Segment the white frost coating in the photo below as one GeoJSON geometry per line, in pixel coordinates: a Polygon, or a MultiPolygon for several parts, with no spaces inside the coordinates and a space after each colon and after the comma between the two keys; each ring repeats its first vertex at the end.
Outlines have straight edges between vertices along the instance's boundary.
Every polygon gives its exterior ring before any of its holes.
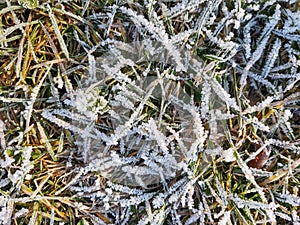
{"type": "MultiPolygon", "coordinates": [[[[86,159],[82,164],[73,161],[74,153],[66,164],[71,171],[76,166],[83,168],[84,174],[76,176],[76,182],[65,185],[79,196],[89,198],[100,213],[111,217],[114,224],[161,224],[167,222],[174,224],[207,224],[228,224],[236,222],[238,212],[244,222],[275,222],[278,217],[298,223],[297,211],[282,211],[278,205],[283,203],[288,210],[298,204],[298,197],[281,190],[280,194],[266,188],[257,180],[275,176],[276,172],[267,171],[265,166],[260,169],[250,168],[247,164],[250,158],[255,159],[262,150],[245,149],[250,140],[257,139],[250,134],[257,134],[271,149],[270,162],[289,153],[298,154],[300,150],[295,138],[297,133],[291,122],[297,108],[298,98],[286,101],[286,98],[299,82],[299,49],[299,13],[283,6],[295,1],[236,1],[230,5],[223,1],[193,0],[149,1],[129,1],[130,8],[124,3],[107,7],[91,14],[84,19],[66,11],[69,7],[49,11],[55,34],[59,31],[55,14],[67,15],[84,23],[82,31],[73,31],[75,39],[86,53],[80,68],[71,68],[63,74],[65,79],[78,69],[85,70],[87,79],[80,83],[84,87],[60,96],[63,81],[57,77],[54,83],[59,87],[51,92],[57,101],[47,101],[49,108],[42,110],[41,115],[47,121],[71,132],[70,139],[74,138],[74,152],[86,159]],[[242,182],[226,181],[231,176],[217,177],[226,173],[229,167],[234,178],[238,175],[242,182]],[[229,211],[228,204],[229,200],[238,206],[235,210],[229,211]],[[234,194],[229,183],[237,186],[234,194]],[[105,182],[101,181],[97,176],[104,176],[105,182]],[[264,217],[267,221],[254,221],[264,217]],[[173,26],[180,20],[180,27],[173,26]],[[250,87],[257,96],[250,94],[250,87]],[[95,43],[94,37],[99,38],[99,42],[95,43]],[[86,176],[95,182],[86,181],[86,176]],[[89,30],[89,24],[96,25],[89,30]],[[254,210],[257,216],[250,215],[254,210]],[[218,204],[220,208],[210,207],[218,204]],[[135,213],[139,215],[134,222],[135,213]],[[97,58],[99,52],[104,54],[97,58]],[[119,41],[108,37],[116,37],[119,41]]],[[[14,186],[27,175],[31,160],[27,155],[18,169],[8,176],[9,180],[1,178],[4,187],[10,179],[14,186]]],[[[288,183],[295,173],[292,160],[283,158],[277,166],[290,169],[285,178],[288,183]]],[[[23,133],[6,143],[1,132],[1,144],[9,149],[11,144],[20,143],[27,135],[23,133]]],[[[4,41],[12,32],[31,24],[20,23],[5,30],[0,39],[4,41]]],[[[0,96],[5,103],[23,103],[28,111],[27,101],[10,96],[0,96]]],[[[0,161],[2,167],[10,167],[15,164],[11,156],[5,155],[0,161]]],[[[68,57],[68,47],[64,43],[63,36],[57,36],[62,52],[68,57]]],[[[32,93],[29,104],[33,104],[41,90],[36,86],[32,93]]],[[[30,113],[23,113],[29,128],[33,125],[30,113]]],[[[91,1],[84,1],[84,12],[91,1]]],[[[82,205],[76,204],[77,209],[87,209],[82,205]]],[[[9,211],[2,210],[1,215],[5,216],[9,211]]],[[[14,58],[8,68],[13,66],[14,58]]],[[[66,2],[60,1],[62,7],[66,2]]]]}

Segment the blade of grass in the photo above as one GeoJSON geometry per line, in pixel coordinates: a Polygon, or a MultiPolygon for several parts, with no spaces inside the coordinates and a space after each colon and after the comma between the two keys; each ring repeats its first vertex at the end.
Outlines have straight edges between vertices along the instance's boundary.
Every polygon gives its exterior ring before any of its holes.
{"type": "Polygon", "coordinates": [[[57,159],[53,150],[52,146],[49,141],[45,132],[44,129],[39,122],[35,122],[37,123],[37,127],[40,133],[41,137],[41,141],[44,145],[45,144],[47,150],[51,157],[53,161],[57,161],[57,159]]]}
{"type": "Polygon", "coordinates": [[[5,30],[4,34],[0,34],[0,42],[4,41],[8,35],[9,35],[15,31],[19,29],[23,29],[23,27],[27,27],[25,26],[36,24],[40,22],[37,20],[34,21],[30,22],[23,22],[8,28],[5,30]]]}
{"type": "Polygon", "coordinates": [[[38,213],[39,207],[39,203],[37,202],[34,203],[33,212],[29,222],[29,225],[35,225],[36,223],[38,213]]]}
{"type": "Polygon", "coordinates": [[[33,109],[33,106],[37,98],[39,91],[41,88],[44,81],[48,75],[52,67],[52,63],[48,68],[44,75],[40,81],[38,85],[35,86],[31,94],[30,102],[26,108],[27,112],[26,119],[26,131],[29,128],[30,122],[31,117],[33,109]]]}
{"type": "MultiPolygon", "coordinates": [[[[56,59],[58,60],[62,59],[61,58],[55,45],[48,31],[45,26],[41,23],[40,23],[44,32],[46,35],[48,41],[51,47],[56,59]]],[[[71,92],[73,88],[71,83],[67,76],[65,75],[63,76],[64,80],[65,87],[68,92],[71,92]]],[[[63,73],[65,72],[65,68],[63,64],[61,63],[59,63],[60,68],[63,73]]]]}
{"type": "Polygon", "coordinates": [[[47,8],[49,15],[53,28],[58,40],[60,45],[62,49],[62,50],[67,58],[69,58],[69,53],[66,45],[63,39],[61,32],[60,33],[59,28],[55,17],[50,6],[48,5],[47,4],[47,8]]]}

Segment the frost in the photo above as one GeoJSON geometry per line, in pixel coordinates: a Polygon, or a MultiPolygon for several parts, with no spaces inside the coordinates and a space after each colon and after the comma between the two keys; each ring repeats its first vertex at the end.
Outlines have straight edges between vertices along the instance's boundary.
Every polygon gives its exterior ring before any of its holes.
{"type": "Polygon", "coordinates": [[[300,204],[300,198],[297,196],[289,194],[281,194],[278,193],[277,192],[276,197],[278,200],[279,201],[287,203],[293,206],[299,206],[300,204]]]}
{"type": "Polygon", "coordinates": [[[227,162],[231,162],[235,161],[234,154],[234,149],[231,148],[231,149],[224,150],[222,153],[223,156],[225,161],[227,162]]]}
{"type": "Polygon", "coordinates": [[[226,225],[230,219],[230,213],[232,212],[228,211],[226,212],[225,212],[223,217],[218,223],[218,225],[226,225]]]}
{"type": "Polygon", "coordinates": [[[73,194],[72,199],[62,200],[60,205],[72,207],[80,217],[87,216],[83,223],[110,224],[240,224],[276,223],[276,219],[299,223],[296,209],[300,204],[298,195],[290,193],[290,186],[297,182],[300,162],[297,158],[300,151],[297,119],[299,115],[299,96],[298,91],[299,75],[300,17],[295,0],[237,1],[206,0],[134,1],[55,1],[40,4],[36,1],[22,0],[5,3],[10,7],[0,10],[1,16],[13,24],[0,29],[1,50],[10,49],[8,62],[3,71],[15,68],[19,82],[14,93],[9,93],[3,88],[0,99],[4,106],[1,112],[14,115],[0,121],[1,171],[0,222],[9,217],[20,219],[27,213],[32,217],[26,221],[33,225],[40,216],[39,210],[20,207],[13,208],[13,204],[35,201],[45,205],[49,212],[50,225],[56,223],[58,210],[48,204],[52,197],[36,195],[54,183],[36,176],[37,161],[49,163],[46,159],[34,158],[42,148],[46,157],[50,156],[55,163],[47,168],[50,172],[66,168],[67,173],[57,178],[59,185],[48,193],[56,195],[73,194]],[[52,54],[45,54],[45,58],[56,57],[51,61],[39,62],[40,52],[23,43],[28,40],[33,42],[25,29],[42,26],[42,33],[48,40],[45,49],[57,47],[52,54]],[[18,18],[22,6],[29,10],[31,14],[45,12],[49,14],[47,26],[37,21],[25,22],[18,18]],[[249,160],[257,161],[263,152],[267,153],[267,163],[260,169],[250,167],[249,160]],[[21,32],[21,44],[15,48],[8,48],[17,32],[21,32]],[[22,80],[23,72],[35,71],[33,76],[22,80]],[[26,67],[27,60],[31,59],[31,55],[37,65],[26,67]],[[17,195],[30,195],[29,189],[36,188],[32,195],[21,198],[17,195]],[[37,139],[39,144],[34,145],[30,142],[37,139]],[[16,57],[11,56],[16,50],[16,57]],[[69,30],[62,32],[67,26],[69,30]]]}
{"type": "Polygon", "coordinates": [[[37,0],[18,0],[18,3],[22,5],[24,7],[29,9],[33,9],[37,7],[39,5],[39,1],[37,0]]]}
{"type": "MultiPolygon", "coordinates": [[[[119,202],[123,208],[145,204],[146,215],[141,217],[137,224],[161,224],[165,215],[172,215],[172,222],[181,224],[180,207],[190,210],[190,216],[184,224],[192,224],[196,222],[203,224],[208,221],[221,224],[234,223],[233,211],[228,211],[229,201],[234,201],[239,208],[260,209],[269,222],[274,222],[277,216],[285,216],[276,211],[277,205],[268,202],[267,195],[257,179],[275,175],[263,169],[248,168],[247,162],[257,156],[266,146],[295,147],[291,142],[274,139],[263,140],[264,146],[252,153],[246,160],[241,148],[242,144],[255,137],[247,136],[249,127],[260,134],[265,139],[279,127],[284,134],[289,135],[291,141],[296,138],[290,120],[294,112],[286,110],[273,112],[280,120],[275,125],[269,123],[265,112],[273,110],[283,100],[284,92],[294,87],[298,78],[295,59],[296,52],[289,41],[297,41],[297,14],[288,10],[283,10],[281,2],[267,1],[261,4],[252,1],[236,2],[230,6],[220,1],[173,1],[167,2],[145,1],[145,14],[121,4],[108,7],[106,13],[95,13],[87,18],[92,21],[107,18],[107,24],[97,24],[104,32],[106,39],[93,46],[81,39],[78,32],[74,30],[75,38],[87,53],[87,78],[83,80],[83,87],[72,92],[64,102],[71,110],[59,110],[45,111],[41,114],[47,119],[75,133],[76,144],[87,164],[86,171],[98,173],[107,179],[109,188],[105,194],[100,192],[96,195],[103,200],[104,209],[112,208],[115,201],[119,202]],[[218,162],[235,163],[253,189],[249,193],[258,193],[258,201],[242,199],[229,193],[220,180],[199,181],[210,166],[211,161],[221,156],[218,162]],[[132,35],[135,42],[129,44],[108,38],[119,15],[125,16],[128,20],[122,24],[126,30],[131,26],[135,26],[137,34],[132,35]],[[210,49],[203,50],[200,44],[199,51],[203,51],[206,62],[190,53],[198,41],[210,43],[210,49]],[[245,96],[248,80],[255,92],[259,93],[263,87],[267,94],[254,101],[251,95],[245,96]],[[176,33],[170,22],[166,29],[165,24],[174,19],[180,19],[188,28],[176,33]],[[242,125],[237,131],[238,137],[233,137],[226,126],[237,118],[242,125]],[[196,183],[208,187],[209,195],[201,189],[202,198],[196,200],[196,183]],[[217,212],[211,212],[209,208],[212,197],[222,208],[217,212]],[[232,73],[239,84],[237,97],[231,89],[233,81],[232,73]],[[93,55],[96,49],[108,48],[107,52],[98,58],[93,55]],[[283,50],[287,52],[289,60],[281,62],[283,50]],[[281,86],[280,79],[291,79],[286,86],[281,86]],[[151,186],[163,187],[163,191],[152,191],[151,186]],[[201,10],[201,15],[196,17],[192,14],[197,11],[201,10]],[[107,118],[105,123],[99,122],[99,118],[107,118]],[[181,87],[186,84],[190,85],[188,90],[181,87]],[[282,28],[278,25],[280,20],[284,24],[282,28]],[[229,142],[229,146],[224,143],[225,137],[229,142]],[[173,180],[180,175],[183,179],[173,180]],[[111,87],[107,84],[111,82],[115,83],[111,87]],[[162,10],[157,12],[156,7],[162,10]],[[138,35],[142,40],[138,41],[138,35]]],[[[92,188],[75,187],[71,184],[71,189],[83,193],[96,191],[92,188]]],[[[123,210],[123,221],[130,221],[128,211],[123,210]]],[[[249,215],[250,221],[256,220],[249,215]]],[[[297,103],[288,101],[290,105],[297,103]]]]}
{"type": "Polygon", "coordinates": [[[27,214],[29,210],[26,208],[21,208],[14,216],[14,218],[22,217],[23,216],[27,214]]]}

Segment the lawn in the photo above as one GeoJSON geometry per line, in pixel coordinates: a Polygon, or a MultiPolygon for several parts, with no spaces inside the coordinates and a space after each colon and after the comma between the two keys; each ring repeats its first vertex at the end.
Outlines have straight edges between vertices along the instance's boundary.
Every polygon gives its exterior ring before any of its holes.
{"type": "Polygon", "coordinates": [[[300,2],[296,0],[235,0],[146,0],[142,1],[124,0],[0,0],[0,224],[8,225],[67,224],[81,225],[94,224],[221,224],[300,224],[300,10],[300,2]]]}

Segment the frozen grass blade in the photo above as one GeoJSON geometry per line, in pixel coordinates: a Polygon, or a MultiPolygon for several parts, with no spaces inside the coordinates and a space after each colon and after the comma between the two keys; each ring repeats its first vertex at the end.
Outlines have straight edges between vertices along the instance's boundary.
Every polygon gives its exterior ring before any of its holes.
{"type": "Polygon", "coordinates": [[[55,17],[50,6],[48,5],[47,4],[47,8],[52,25],[58,40],[60,44],[62,50],[67,58],[69,58],[69,54],[68,50],[61,33],[60,31],[55,17]]]}
{"type": "Polygon", "coordinates": [[[0,121],[0,141],[1,147],[4,151],[6,148],[6,141],[4,136],[4,132],[6,129],[4,122],[1,120],[0,121]]]}
{"type": "Polygon", "coordinates": [[[52,147],[43,128],[39,122],[35,122],[37,123],[37,127],[41,137],[41,140],[42,144],[45,144],[47,150],[51,157],[53,161],[57,161],[57,159],[54,152],[52,147]]]}
{"type": "Polygon", "coordinates": [[[31,118],[34,104],[36,100],[40,90],[43,84],[43,83],[48,75],[52,67],[52,63],[47,69],[47,70],[37,86],[35,86],[32,92],[30,97],[30,101],[28,105],[26,107],[26,131],[29,127],[31,118]]]}
{"type": "Polygon", "coordinates": [[[33,212],[29,222],[29,225],[35,225],[37,221],[38,211],[39,207],[39,203],[37,202],[35,202],[34,205],[33,212]]]}
{"type": "Polygon", "coordinates": [[[23,22],[8,28],[8,29],[5,30],[4,34],[0,34],[0,42],[6,41],[5,40],[7,37],[9,35],[15,31],[19,29],[21,29],[22,31],[23,27],[24,27],[35,24],[39,23],[39,21],[35,20],[37,21],[27,22],[23,22]]]}

